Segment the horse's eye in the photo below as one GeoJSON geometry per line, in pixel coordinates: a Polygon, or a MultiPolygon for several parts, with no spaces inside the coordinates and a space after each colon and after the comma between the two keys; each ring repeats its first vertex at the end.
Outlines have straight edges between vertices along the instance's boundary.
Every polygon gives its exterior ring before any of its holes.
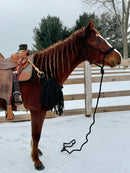
{"type": "Polygon", "coordinates": [[[99,39],[95,42],[97,43],[101,43],[101,40],[99,39]]]}

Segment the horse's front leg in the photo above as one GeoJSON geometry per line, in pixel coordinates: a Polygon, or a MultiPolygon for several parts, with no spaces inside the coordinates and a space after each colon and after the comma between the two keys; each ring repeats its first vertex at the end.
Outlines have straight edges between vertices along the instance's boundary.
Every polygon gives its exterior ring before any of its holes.
{"type": "Polygon", "coordinates": [[[32,132],[32,136],[31,145],[32,149],[31,156],[34,163],[35,168],[38,170],[43,170],[45,168],[41,161],[39,159],[39,155],[41,152],[38,147],[38,144],[40,139],[42,127],[44,119],[45,119],[46,111],[40,110],[36,111],[31,111],[31,116],[32,132]]]}

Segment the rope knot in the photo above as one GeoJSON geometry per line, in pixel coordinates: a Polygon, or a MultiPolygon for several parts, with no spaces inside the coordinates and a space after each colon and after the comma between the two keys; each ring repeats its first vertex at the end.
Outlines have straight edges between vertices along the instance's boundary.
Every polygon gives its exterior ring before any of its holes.
{"type": "Polygon", "coordinates": [[[104,67],[101,67],[101,74],[104,74],[104,67]]]}

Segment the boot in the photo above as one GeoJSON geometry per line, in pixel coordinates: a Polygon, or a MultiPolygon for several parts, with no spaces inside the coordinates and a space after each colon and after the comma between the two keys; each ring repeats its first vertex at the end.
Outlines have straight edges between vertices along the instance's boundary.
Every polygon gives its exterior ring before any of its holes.
{"type": "Polygon", "coordinates": [[[6,120],[7,118],[7,120],[11,120],[15,118],[13,113],[12,110],[12,105],[7,105],[6,120]]]}
{"type": "Polygon", "coordinates": [[[13,96],[16,107],[17,106],[22,104],[21,94],[19,90],[19,85],[17,81],[17,71],[14,71],[13,74],[13,96]]]}

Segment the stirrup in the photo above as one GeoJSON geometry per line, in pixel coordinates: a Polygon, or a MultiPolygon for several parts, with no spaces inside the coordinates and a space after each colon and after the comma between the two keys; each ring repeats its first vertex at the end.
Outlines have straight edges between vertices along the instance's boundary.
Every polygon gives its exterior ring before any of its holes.
{"type": "Polygon", "coordinates": [[[12,111],[12,105],[7,105],[7,106],[6,119],[9,120],[11,120],[15,118],[15,117],[12,111]]]}
{"type": "Polygon", "coordinates": [[[15,91],[13,94],[14,100],[16,106],[23,104],[22,103],[21,93],[19,91],[15,91]]]}

